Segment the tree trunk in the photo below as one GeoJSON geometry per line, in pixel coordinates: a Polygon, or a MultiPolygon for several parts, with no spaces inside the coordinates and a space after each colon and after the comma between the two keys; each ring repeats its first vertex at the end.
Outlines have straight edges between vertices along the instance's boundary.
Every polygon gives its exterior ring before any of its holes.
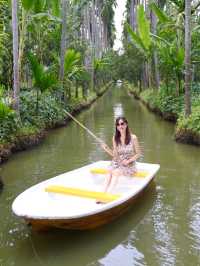
{"type": "Polygon", "coordinates": [[[137,8],[136,4],[136,0],[131,0],[130,7],[130,24],[134,32],[136,32],[136,6],[137,8]]]}
{"type": "Polygon", "coordinates": [[[160,77],[159,66],[158,59],[158,55],[156,50],[154,50],[153,55],[154,66],[155,76],[155,80],[156,88],[159,89],[160,83],[160,77]]]}
{"type": "Polygon", "coordinates": [[[147,64],[147,76],[148,84],[148,88],[152,88],[152,71],[151,62],[152,64],[151,60],[148,60],[146,64],[147,64]]]}
{"type": "Polygon", "coordinates": [[[75,98],[78,98],[79,94],[79,87],[76,81],[75,82],[75,98]]]}
{"type": "MultiPolygon", "coordinates": [[[[156,49],[154,49],[153,54],[154,71],[155,77],[155,84],[157,89],[159,88],[160,84],[160,76],[158,62],[158,55],[156,49]]],[[[155,36],[157,32],[157,19],[154,13],[151,10],[151,24],[152,32],[155,36]]],[[[157,1],[154,2],[157,4],[157,1]]]]}
{"type": "Polygon", "coordinates": [[[148,82],[147,71],[147,66],[146,68],[147,64],[146,62],[143,62],[143,72],[142,70],[143,76],[142,74],[143,87],[145,90],[148,86],[148,82]]]}
{"type": "Polygon", "coordinates": [[[104,32],[104,43],[105,51],[107,51],[108,47],[108,33],[106,21],[104,20],[103,24],[104,32]]]}
{"type": "Polygon", "coordinates": [[[91,86],[92,90],[95,90],[94,80],[95,78],[94,67],[94,63],[96,56],[96,43],[95,36],[96,38],[95,33],[95,21],[96,23],[95,18],[95,0],[93,0],[92,3],[92,13],[91,11],[92,15],[91,18],[92,34],[92,58],[91,62],[92,60],[91,76],[91,86]]]}
{"type": "Polygon", "coordinates": [[[66,30],[67,12],[67,0],[62,0],[62,31],[61,35],[60,52],[60,66],[59,75],[59,79],[63,86],[64,74],[64,62],[66,46],[66,30]]]}
{"type": "Polygon", "coordinates": [[[28,13],[22,6],[22,14],[21,23],[21,27],[19,35],[20,39],[19,40],[19,60],[18,58],[19,64],[19,80],[22,81],[23,79],[23,77],[22,62],[24,54],[25,40],[27,32],[27,23],[28,13]]]}
{"type": "Polygon", "coordinates": [[[185,0],[185,116],[188,117],[191,113],[191,99],[190,95],[191,79],[191,0],[185,0]]]}
{"type": "Polygon", "coordinates": [[[18,18],[17,14],[18,4],[18,0],[12,0],[12,25],[13,43],[13,81],[14,99],[14,108],[19,114],[19,94],[20,90],[19,83],[19,50],[18,45],[19,47],[18,38],[18,18]]]}
{"type": "MultiPolygon", "coordinates": [[[[85,32],[85,39],[86,43],[90,45],[91,41],[90,23],[89,14],[89,5],[87,4],[84,11],[84,16],[85,32]]],[[[85,53],[85,57],[84,62],[85,66],[88,71],[90,70],[91,61],[91,57],[89,49],[87,49],[85,53]]]]}

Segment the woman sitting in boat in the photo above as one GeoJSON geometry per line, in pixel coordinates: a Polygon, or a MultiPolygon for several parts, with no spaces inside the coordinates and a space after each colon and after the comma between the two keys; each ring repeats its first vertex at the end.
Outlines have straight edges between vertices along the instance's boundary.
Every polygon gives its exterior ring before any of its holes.
{"type": "Polygon", "coordinates": [[[104,192],[110,192],[116,185],[118,181],[119,176],[123,175],[124,176],[129,176],[133,175],[136,170],[136,160],[141,156],[141,152],[138,140],[136,135],[130,133],[127,119],[124,117],[117,117],[115,124],[116,128],[115,130],[115,134],[113,137],[113,151],[106,145],[102,143],[102,148],[109,154],[113,157],[111,164],[111,168],[108,176],[105,181],[104,192]]]}

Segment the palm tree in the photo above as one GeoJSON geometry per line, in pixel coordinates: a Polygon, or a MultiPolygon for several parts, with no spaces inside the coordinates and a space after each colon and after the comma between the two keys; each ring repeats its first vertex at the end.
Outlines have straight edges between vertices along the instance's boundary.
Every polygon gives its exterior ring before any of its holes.
{"type": "MultiPolygon", "coordinates": [[[[60,23],[58,16],[59,16],[59,1],[61,0],[36,0],[38,1],[32,0],[21,0],[21,16],[19,31],[19,60],[18,58],[19,64],[19,82],[20,84],[23,77],[24,70],[23,72],[23,70],[22,63],[24,55],[26,43],[28,35],[28,28],[31,24],[37,27],[37,34],[39,38],[40,36],[40,29],[39,25],[41,24],[41,19],[45,17],[60,23]],[[51,10],[51,14],[50,15],[49,10],[51,10]],[[36,19],[38,15],[39,19],[36,19]]],[[[37,45],[38,49],[38,51],[41,50],[41,46],[42,44],[37,40],[38,41],[37,45]]]]}
{"type": "Polygon", "coordinates": [[[13,81],[14,99],[14,108],[19,114],[19,94],[20,90],[19,85],[19,61],[18,63],[19,56],[18,45],[19,47],[18,40],[18,18],[17,14],[18,4],[18,0],[12,0],[12,25],[13,43],[13,81]]]}
{"type": "Polygon", "coordinates": [[[50,89],[57,84],[57,80],[54,74],[51,70],[42,65],[38,60],[36,56],[29,52],[28,57],[30,64],[31,69],[33,74],[34,82],[34,86],[36,89],[36,98],[37,96],[36,103],[36,112],[38,115],[39,106],[40,94],[50,89]]]}
{"type": "MultiPolygon", "coordinates": [[[[64,61],[64,68],[65,84],[70,84],[71,86],[71,82],[74,80],[76,80],[77,75],[79,75],[81,67],[80,66],[81,58],[81,54],[73,49],[68,49],[65,54],[64,61]]],[[[71,89],[69,85],[68,87],[68,98],[72,97],[71,96],[71,89]]]]}
{"type": "Polygon", "coordinates": [[[191,78],[191,0],[185,0],[185,115],[186,117],[190,115],[191,113],[191,100],[190,96],[191,78]]]}

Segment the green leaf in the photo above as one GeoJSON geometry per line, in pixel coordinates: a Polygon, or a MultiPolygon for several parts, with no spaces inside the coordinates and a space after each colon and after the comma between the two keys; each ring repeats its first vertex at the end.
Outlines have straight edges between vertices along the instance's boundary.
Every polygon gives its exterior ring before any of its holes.
{"type": "Polygon", "coordinates": [[[77,53],[74,49],[68,49],[66,52],[65,56],[65,60],[64,65],[66,75],[67,74],[73,71],[73,67],[80,63],[81,55],[78,51],[77,53]]]}
{"type": "Polygon", "coordinates": [[[184,49],[183,47],[180,47],[177,52],[177,62],[181,67],[183,65],[184,61],[184,52],[185,54],[184,49]]]}
{"type": "Polygon", "coordinates": [[[59,17],[55,16],[50,15],[52,14],[42,12],[41,13],[37,13],[33,15],[32,14],[32,18],[35,18],[40,20],[45,19],[50,20],[48,21],[52,21],[58,23],[62,23],[62,21],[59,17]]]}
{"type": "Polygon", "coordinates": [[[40,13],[44,11],[45,3],[46,5],[46,0],[34,0],[34,12],[36,13],[40,13]]]}
{"type": "Polygon", "coordinates": [[[52,3],[52,7],[53,15],[59,17],[60,13],[60,0],[53,0],[52,3]]]}
{"type": "Polygon", "coordinates": [[[28,11],[31,9],[32,9],[33,5],[34,7],[35,0],[21,0],[23,8],[28,11]]]}
{"type": "Polygon", "coordinates": [[[43,92],[48,89],[50,88],[57,83],[57,81],[55,75],[51,73],[48,69],[46,71],[43,65],[39,63],[35,55],[29,53],[28,56],[29,61],[31,65],[31,69],[33,73],[35,83],[34,85],[38,88],[39,88],[41,92],[43,92]]]}
{"type": "Polygon", "coordinates": [[[48,9],[51,8],[53,16],[55,16],[59,17],[60,13],[60,4],[61,0],[48,0],[47,3],[47,7],[48,9]]]}
{"type": "Polygon", "coordinates": [[[42,79],[42,77],[44,74],[44,70],[43,66],[39,63],[36,57],[36,56],[31,53],[30,54],[29,52],[28,57],[31,67],[31,69],[33,73],[35,81],[35,85],[39,87],[41,85],[39,85],[42,79]]]}
{"type": "Polygon", "coordinates": [[[4,103],[1,101],[0,102],[0,120],[6,119],[4,118],[7,117],[9,114],[10,113],[12,112],[12,109],[4,103]]]}
{"type": "Polygon", "coordinates": [[[200,29],[200,25],[198,25],[193,28],[192,29],[193,32],[195,32],[199,30],[200,29]]]}
{"type": "Polygon", "coordinates": [[[185,0],[170,0],[170,2],[171,2],[176,5],[176,6],[178,9],[179,13],[183,12],[185,7],[185,0]]]}
{"type": "Polygon", "coordinates": [[[144,9],[143,5],[139,5],[138,8],[137,18],[138,26],[138,30],[140,38],[141,39],[143,44],[147,51],[148,50],[149,50],[151,45],[150,30],[150,24],[148,20],[146,18],[144,9]]]}
{"type": "Polygon", "coordinates": [[[169,46],[172,44],[170,43],[165,39],[157,35],[150,33],[150,37],[151,36],[157,40],[161,41],[167,45],[169,46]]]}
{"type": "Polygon", "coordinates": [[[155,3],[151,3],[149,6],[150,8],[155,14],[161,23],[169,22],[170,20],[170,18],[158,7],[155,3]]]}
{"type": "Polygon", "coordinates": [[[125,24],[125,27],[130,36],[132,41],[136,47],[138,49],[139,49],[142,54],[146,55],[147,52],[145,47],[140,37],[134,32],[129,24],[125,24]]]}

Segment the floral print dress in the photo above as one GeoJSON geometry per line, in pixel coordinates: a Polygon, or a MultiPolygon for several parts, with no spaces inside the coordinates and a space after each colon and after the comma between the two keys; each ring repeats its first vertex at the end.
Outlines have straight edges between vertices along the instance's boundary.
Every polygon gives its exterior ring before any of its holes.
{"type": "Polygon", "coordinates": [[[124,145],[121,144],[117,145],[116,150],[117,148],[117,154],[116,158],[113,159],[111,163],[111,170],[118,169],[122,172],[122,175],[129,176],[130,176],[136,172],[136,166],[135,162],[136,161],[132,162],[126,166],[122,165],[122,161],[126,159],[130,159],[132,157],[136,154],[134,147],[133,139],[131,136],[131,140],[128,145],[124,144],[124,145]]]}

